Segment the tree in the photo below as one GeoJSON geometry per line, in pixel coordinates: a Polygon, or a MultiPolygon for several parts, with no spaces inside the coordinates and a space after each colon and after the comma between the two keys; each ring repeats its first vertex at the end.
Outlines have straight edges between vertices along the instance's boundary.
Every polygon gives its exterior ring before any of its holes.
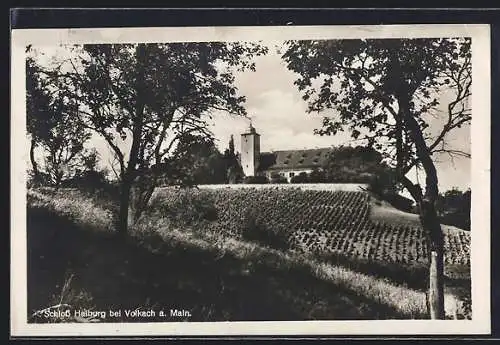
{"type": "Polygon", "coordinates": [[[227,170],[227,180],[226,178],[227,183],[232,184],[240,183],[244,181],[245,176],[242,168],[239,162],[234,163],[236,164],[230,164],[227,170]]]}
{"type": "Polygon", "coordinates": [[[200,136],[189,135],[182,139],[177,147],[179,153],[176,157],[176,164],[185,167],[183,175],[190,179],[190,183],[195,185],[202,184],[218,184],[225,183],[226,177],[226,168],[223,156],[216,147],[213,139],[200,136]]]}
{"type": "Polygon", "coordinates": [[[372,147],[368,146],[343,146],[341,145],[333,150],[322,166],[326,175],[325,180],[331,182],[343,183],[348,182],[368,184],[367,190],[388,201],[399,192],[397,180],[394,177],[393,169],[384,162],[383,155],[372,147]]]}
{"type": "Polygon", "coordinates": [[[71,47],[71,56],[63,67],[47,72],[50,76],[57,79],[60,87],[73,99],[79,102],[79,119],[87,127],[105,139],[114,154],[120,187],[119,212],[117,219],[118,234],[126,236],[129,223],[138,219],[157,183],[160,172],[165,174],[165,168],[172,167],[173,154],[179,141],[188,134],[210,137],[206,121],[213,110],[220,110],[239,115],[245,115],[244,97],[238,95],[234,82],[234,70],[256,69],[252,57],[265,53],[266,49],[256,44],[236,43],[213,43],[133,44],[92,44],[71,47]],[[132,194],[133,218],[129,218],[129,208],[132,194]]]}
{"type": "Polygon", "coordinates": [[[226,177],[225,182],[232,184],[242,181],[244,177],[243,170],[238,159],[236,152],[235,153],[234,138],[232,134],[229,141],[228,147],[229,148],[225,150],[223,158],[225,162],[226,177]]]}
{"type": "Polygon", "coordinates": [[[235,151],[234,141],[234,137],[231,133],[230,139],[229,141],[228,152],[227,156],[230,158],[236,158],[235,151]]]}
{"type": "Polygon", "coordinates": [[[431,318],[444,319],[443,275],[443,236],[435,207],[438,191],[438,178],[434,160],[437,155],[444,153],[449,155],[470,157],[469,153],[451,149],[445,140],[449,133],[463,125],[470,123],[471,113],[467,102],[471,94],[471,62],[470,39],[466,38],[444,39],[406,39],[295,41],[286,42],[286,50],[282,56],[289,69],[299,74],[295,84],[303,94],[303,99],[308,102],[308,112],[329,111],[333,115],[324,117],[322,128],[315,131],[321,135],[333,135],[342,130],[350,130],[353,140],[361,140],[383,152],[384,158],[395,170],[399,181],[410,193],[418,206],[421,223],[427,234],[430,248],[429,266],[430,270],[429,309],[431,318]],[[411,168],[423,169],[425,176],[425,190],[406,177],[411,168]],[[431,120],[441,114],[438,109],[444,92],[450,97],[444,115],[439,117],[443,125],[435,132],[435,120],[430,127],[431,120]]]}
{"type": "Polygon", "coordinates": [[[31,137],[30,152],[30,160],[32,165],[34,182],[42,182],[42,176],[49,180],[42,183],[49,183],[58,187],[64,179],[73,177],[84,163],[85,157],[88,153],[84,147],[85,142],[90,139],[90,133],[79,122],[77,118],[77,108],[75,102],[68,97],[47,80],[35,62],[33,56],[28,56],[26,60],[27,130],[31,137]],[[41,171],[35,157],[35,151],[36,147],[41,147],[44,153],[44,164],[41,171]]]}
{"type": "Polygon", "coordinates": [[[40,174],[35,156],[35,151],[37,143],[42,135],[42,128],[43,128],[40,114],[50,114],[50,104],[51,102],[49,93],[42,81],[36,65],[32,57],[28,56],[26,60],[26,93],[27,125],[27,130],[31,137],[30,148],[30,159],[32,166],[35,181],[40,179],[40,174]]]}
{"type": "Polygon", "coordinates": [[[366,183],[384,167],[381,154],[371,147],[358,146],[354,147],[348,146],[339,146],[332,151],[323,165],[323,167],[328,179],[332,182],[349,182],[366,183]]]}

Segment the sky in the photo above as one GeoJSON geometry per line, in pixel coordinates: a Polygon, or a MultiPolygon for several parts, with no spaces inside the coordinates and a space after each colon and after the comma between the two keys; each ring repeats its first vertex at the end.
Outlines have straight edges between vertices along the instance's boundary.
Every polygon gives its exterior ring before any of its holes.
{"type": "MultiPolygon", "coordinates": [[[[320,136],[313,133],[315,128],[321,128],[322,114],[310,114],[306,113],[307,103],[301,99],[301,95],[293,83],[298,76],[287,69],[276,49],[275,42],[269,42],[269,54],[255,58],[256,71],[237,72],[235,82],[240,94],[246,97],[245,107],[254,127],[261,136],[261,152],[269,151],[331,147],[346,144],[351,140],[349,133],[340,133],[334,136],[320,136]]],[[[454,187],[464,190],[470,187],[470,158],[456,158],[452,161],[446,156],[436,157],[436,166],[438,171],[439,187],[441,191],[449,190],[454,187]]],[[[240,136],[249,126],[249,119],[220,112],[215,112],[209,126],[216,139],[216,144],[221,152],[227,148],[230,136],[234,136],[236,150],[240,152],[240,136]]],[[[470,152],[470,127],[466,126],[451,132],[446,141],[450,147],[470,152]]],[[[104,140],[94,136],[88,146],[97,148],[101,156],[101,166],[107,166],[111,160],[111,154],[104,140]]],[[[48,61],[56,51],[59,58],[63,53],[59,49],[44,47],[45,56],[41,59],[48,61]]],[[[418,174],[413,170],[407,176],[414,182],[418,181],[423,185],[422,177],[423,173],[418,174]]],[[[430,121],[431,129],[437,130],[441,129],[440,116],[430,121]]],[[[445,98],[442,107],[446,107],[445,98]]]]}

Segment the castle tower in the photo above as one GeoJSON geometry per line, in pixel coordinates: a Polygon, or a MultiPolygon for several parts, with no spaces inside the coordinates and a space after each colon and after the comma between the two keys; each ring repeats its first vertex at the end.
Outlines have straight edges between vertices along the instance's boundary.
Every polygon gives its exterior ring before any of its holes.
{"type": "Polygon", "coordinates": [[[247,132],[241,134],[241,165],[245,176],[255,176],[257,172],[258,165],[260,152],[260,136],[250,122],[250,126],[247,132]]]}

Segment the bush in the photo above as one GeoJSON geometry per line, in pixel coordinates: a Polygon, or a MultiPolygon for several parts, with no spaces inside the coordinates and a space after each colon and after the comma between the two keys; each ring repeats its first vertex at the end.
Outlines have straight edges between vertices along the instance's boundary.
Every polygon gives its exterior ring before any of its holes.
{"type": "Polygon", "coordinates": [[[94,193],[98,191],[109,191],[111,186],[110,182],[106,179],[106,173],[103,171],[85,171],[80,174],[70,179],[62,180],[60,187],[65,188],[76,188],[82,191],[87,192],[94,193]]]}
{"type": "Polygon", "coordinates": [[[286,235],[280,231],[269,229],[266,225],[264,220],[260,219],[258,213],[248,210],[242,218],[241,224],[242,224],[241,234],[243,239],[261,244],[279,250],[284,250],[289,249],[289,246],[286,235]]]}
{"type": "Polygon", "coordinates": [[[166,217],[175,224],[184,225],[193,225],[205,220],[212,221],[217,220],[217,212],[212,195],[210,193],[197,190],[193,188],[178,188],[177,192],[169,195],[173,195],[169,200],[163,195],[156,195],[152,197],[147,212],[150,215],[156,213],[166,217]]]}
{"type": "Polygon", "coordinates": [[[269,183],[269,179],[265,176],[248,176],[244,178],[243,183],[246,184],[265,184],[269,183]]]}
{"type": "Polygon", "coordinates": [[[322,183],[326,182],[326,174],[323,170],[315,169],[309,174],[308,179],[308,181],[311,183],[322,183]]]}
{"type": "Polygon", "coordinates": [[[291,183],[305,183],[309,182],[308,174],[305,172],[301,172],[300,174],[292,177],[291,179],[291,183]]]}
{"type": "Polygon", "coordinates": [[[271,177],[271,183],[276,184],[288,183],[288,181],[285,177],[280,175],[276,173],[273,173],[271,177]]]}
{"type": "Polygon", "coordinates": [[[51,178],[49,174],[46,174],[42,172],[38,172],[36,176],[32,170],[28,171],[27,187],[28,189],[32,188],[36,188],[46,186],[50,186],[51,184],[51,178]]]}
{"type": "Polygon", "coordinates": [[[412,212],[413,208],[413,200],[407,198],[399,195],[397,194],[388,194],[384,195],[384,197],[392,206],[396,208],[405,212],[412,212]]]}
{"type": "Polygon", "coordinates": [[[385,170],[379,171],[370,178],[368,183],[367,190],[368,191],[374,194],[379,198],[386,201],[396,208],[405,212],[415,212],[413,205],[413,200],[402,196],[398,194],[398,184],[395,175],[391,171],[385,170]]]}

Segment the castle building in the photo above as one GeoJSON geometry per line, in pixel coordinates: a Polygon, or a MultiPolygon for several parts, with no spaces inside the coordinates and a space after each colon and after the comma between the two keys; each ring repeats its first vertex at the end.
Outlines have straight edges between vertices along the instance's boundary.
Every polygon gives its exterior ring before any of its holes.
{"type": "Polygon", "coordinates": [[[278,175],[285,178],[290,182],[293,177],[303,172],[309,173],[315,169],[321,169],[327,159],[332,151],[332,148],[307,149],[303,150],[287,150],[268,152],[260,152],[260,135],[251,124],[247,132],[241,134],[241,145],[240,162],[245,176],[265,176],[270,179],[274,176],[278,175]]]}

